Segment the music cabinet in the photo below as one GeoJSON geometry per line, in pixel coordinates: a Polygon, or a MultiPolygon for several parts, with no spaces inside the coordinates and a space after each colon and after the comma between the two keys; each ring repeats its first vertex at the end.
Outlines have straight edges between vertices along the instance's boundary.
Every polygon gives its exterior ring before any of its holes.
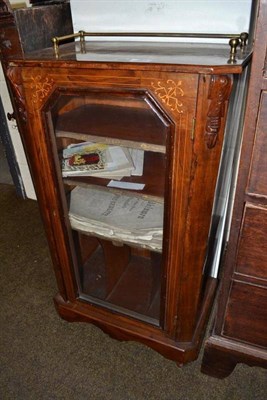
{"type": "Polygon", "coordinates": [[[174,43],[85,41],[82,34],[81,43],[72,42],[60,45],[54,38],[54,47],[25,52],[12,51],[14,19],[7,8],[2,14],[2,28],[12,45],[8,47],[5,40],[1,40],[3,63],[13,100],[14,107],[33,179],[50,250],[58,286],[58,293],[53,300],[60,316],[69,321],[81,321],[93,323],[114,337],[123,340],[136,340],[142,342],[181,365],[197,357],[215,291],[217,279],[209,276],[209,268],[205,264],[214,195],[223,143],[228,104],[234,81],[241,74],[250,57],[249,50],[233,50],[229,60],[229,45],[214,45],[174,43]],[[114,148],[128,154],[136,152],[143,157],[143,170],[139,175],[129,174],[119,180],[117,170],[101,171],[114,148]],[[79,144],[89,142],[92,151],[87,154],[90,173],[62,174],[64,151],[75,151],[79,144]],[[92,171],[93,159],[99,163],[97,170],[92,171]],[[117,210],[116,219],[109,218],[117,210]]]}

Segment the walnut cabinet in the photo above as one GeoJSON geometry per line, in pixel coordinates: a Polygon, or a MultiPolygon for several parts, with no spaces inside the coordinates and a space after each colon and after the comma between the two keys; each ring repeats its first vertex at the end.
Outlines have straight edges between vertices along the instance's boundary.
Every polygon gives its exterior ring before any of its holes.
{"type": "Polygon", "coordinates": [[[53,263],[59,291],[54,299],[56,308],[61,317],[69,321],[81,321],[93,323],[114,337],[123,340],[136,340],[146,344],[179,364],[183,364],[197,357],[216,286],[216,278],[210,277],[205,265],[214,194],[223,142],[229,100],[234,82],[249,60],[249,52],[239,52],[236,60],[230,62],[228,45],[190,45],[173,43],[97,42],[87,41],[81,53],[78,43],[63,44],[57,57],[51,48],[16,56],[12,55],[5,58],[5,68],[23,141],[29,162],[53,263]],[[95,174],[74,176],[62,174],[64,150],[85,142],[92,142],[103,148],[117,147],[141,152],[144,156],[143,172],[138,175],[125,176],[120,181],[114,170],[114,177],[95,174]],[[109,208],[100,215],[106,217],[115,203],[121,201],[121,217],[116,220],[118,228],[107,224],[101,228],[96,219],[93,228],[74,220],[72,210],[86,209],[87,199],[93,220],[107,196],[109,208]],[[140,221],[145,215],[151,214],[150,222],[154,228],[152,241],[146,238],[140,221]],[[132,215],[140,203],[143,208],[133,227],[126,224],[125,208],[132,215]],[[119,182],[119,187],[110,186],[110,180],[119,182]],[[135,184],[144,186],[138,191],[135,184]],[[131,186],[122,188],[124,182],[131,186]]]}

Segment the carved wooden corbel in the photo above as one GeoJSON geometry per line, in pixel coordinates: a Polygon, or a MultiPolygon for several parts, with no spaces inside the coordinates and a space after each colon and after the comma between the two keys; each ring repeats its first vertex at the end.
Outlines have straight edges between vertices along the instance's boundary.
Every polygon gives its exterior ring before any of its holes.
{"type": "Polygon", "coordinates": [[[232,87],[232,79],[227,75],[212,75],[209,90],[208,98],[210,102],[207,115],[207,119],[204,137],[206,144],[209,149],[213,148],[216,144],[221,125],[221,120],[225,113],[225,109],[226,103],[229,99],[232,87]]]}
{"type": "Polygon", "coordinates": [[[15,104],[16,104],[16,111],[18,114],[19,119],[24,122],[28,121],[27,120],[27,114],[25,104],[25,100],[23,96],[22,81],[20,73],[18,69],[13,67],[8,67],[6,71],[6,75],[8,79],[11,84],[11,87],[13,91],[15,104]]]}

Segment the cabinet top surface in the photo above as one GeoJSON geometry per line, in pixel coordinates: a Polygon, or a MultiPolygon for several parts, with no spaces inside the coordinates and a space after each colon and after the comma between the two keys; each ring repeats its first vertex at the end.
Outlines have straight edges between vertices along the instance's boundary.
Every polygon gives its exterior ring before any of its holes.
{"type": "Polygon", "coordinates": [[[88,63],[121,63],[121,68],[127,64],[138,65],[160,65],[181,66],[190,70],[203,69],[211,72],[222,68],[223,72],[236,73],[241,72],[243,66],[250,60],[251,49],[247,47],[244,51],[238,49],[234,63],[229,63],[230,50],[230,46],[226,44],[181,43],[168,42],[145,42],[123,41],[87,41],[85,44],[85,51],[81,53],[80,42],[66,44],[59,47],[59,56],[56,58],[53,48],[50,48],[26,54],[23,63],[42,61],[49,63],[71,65],[73,62],[81,68],[88,66],[88,63]]]}

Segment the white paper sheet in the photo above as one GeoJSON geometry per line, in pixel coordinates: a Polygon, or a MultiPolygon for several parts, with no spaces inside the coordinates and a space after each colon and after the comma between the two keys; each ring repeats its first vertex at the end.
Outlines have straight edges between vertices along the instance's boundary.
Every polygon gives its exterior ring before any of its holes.
{"type": "Polygon", "coordinates": [[[126,182],[120,182],[112,180],[108,183],[108,185],[106,186],[110,187],[123,189],[132,190],[143,190],[145,186],[145,184],[136,183],[126,182]]]}

